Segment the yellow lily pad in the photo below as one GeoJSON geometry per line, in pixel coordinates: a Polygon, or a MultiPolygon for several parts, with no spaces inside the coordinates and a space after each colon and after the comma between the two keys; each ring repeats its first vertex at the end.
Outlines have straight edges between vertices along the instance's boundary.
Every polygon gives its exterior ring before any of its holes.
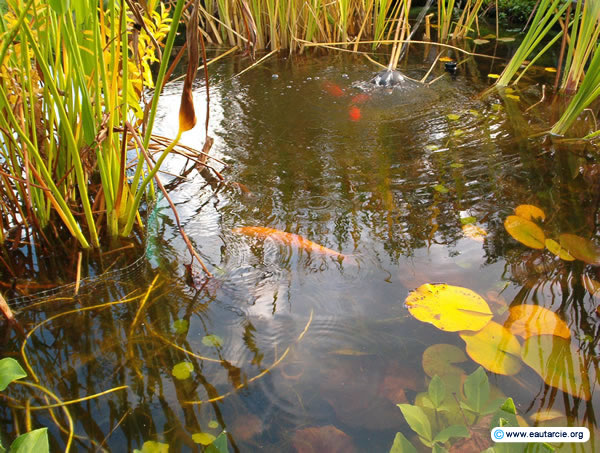
{"type": "Polygon", "coordinates": [[[430,323],[444,331],[480,330],[490,321],[493,315],[486,301],[476,293],[466,288],[443,284],[424,284],[408,295],[405,304],[412,316],[421,321],[430,323]]]}
{"type": "Polygon", "coordinates": [[[554,409],[544,409],[534,413],[530,416],[531,420],[536,423],[545,422],[562,418],[566,418],[565,413],[554,409]]]}
{"type": "Polygon", "coordinates": [[[560,234],[559,241],[560,245],[568,251],[574,257],[589,264],[600,265],[600,247],[591,241],[582,237],[572,234],[560,234]]]}
{"type": "Polygon", "coordinates": [[[557,69],[553,67],[545,67],[544,70],[548,72],[555,73],[557,72],[557,69]]]}
{"type": "Polygon", "coordinates": [[[441,62],[449,62],[453,61],[453,59],[449,57],[442,57],[438,60],[441,62]]]}
{"type": "Polygon", "coordinates": [[[201,433],[196,433],[192,435],[192,439],[195,443],[207,446],[213,443],[216,439],[216,437],[210,433],[200,432],[201,433]]]}
{"type": "Polygon", "coordinates": [[[540,208],[536,206],[527,204],[523,204],[515,207],[515,215],[523,218],[527,220],[534,221],[539,220],[544,221],[546,217],[544,211],[540,208]]]}
{"type": "Polygon", "coordinates": [[[532,336],[545,334],[554,335],[567,339],[570,337],[570,330],[567,324],[553,312],[543,307],[529,304],[516,305],[509,309],[509,316],[505,325],[512,333],[526,339],[532,336]]]}
{"type": "Polygon", "coordinates": [[[529,247],[537,249],[543,249],[545,246],[545,236],[541,228],[534,223],[519,216],[508,216],[504,223],[505,228],[512,237],[518,241],[529,247]]]}
{"type": "Polygon", "coordinates": [[[565,249],[561,247],[559,243],[551,239],[546,239],[545,244],[546,248],[551,252],[562,259],[566,261],[572,261],[576,259],[565,249]]]}
{"type": "Polygon", "coordinates": [[[507,329],[503,326],[493,321],[487,324],[484,328],[477,332],[461,332],[460,336],[465,341],[467,354],[475,361],[488,370],[498,374],[511,375],[518,373],[521,367],[520,352],[521,347],[519,342],[515,336],[507,329]]]}
{"type": "Polygon", "coordinates": [[[489,43],[491,41],[484,39],[475,39],[474,38],[473,43],[478,45],[485,44],[489,43]]]}
{"type": "Polygon", "coordinates": [[[500,78],[500,74],[490,73],[486,76],[489,78],[496,79],[500,78]]]}
{"type": "Polygon", "coordinates": [[[553,335],[530,336],[525,342],[521,350],[521,356],[524,362],[540,375],[546,384],[559,389],[566,393],[582,399],[589,400],[591,396],[590,385],[590,380],[595,380],[596,376],[589,376],[587,369],[593,370],[576,348],[572,346],[569,340],[553,335]]]}
{"type": "Polygon", "coordinates": [[[487,237],[487,232],[482,228],[478,226],[471,224],[466,224],[462,226],[463,234],[467,237],[476,241],[480,242],[484,242],[485,235],[487,237]]]}

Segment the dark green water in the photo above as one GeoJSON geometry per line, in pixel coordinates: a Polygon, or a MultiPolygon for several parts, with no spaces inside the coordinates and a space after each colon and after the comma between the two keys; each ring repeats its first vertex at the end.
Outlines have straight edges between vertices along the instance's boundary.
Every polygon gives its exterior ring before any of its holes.
{"type": "MultiPolygon", "coordinates": [[[[598,301],[583,281],[600,280],[598,268],[580,261],[564,262],[547,251],[527,248],[510,237],[502,224],[519,204],[534,204],[545,211],[544,231],[551,237],[570,232],[588,238],[597,238],[599,188],[597,150],[590,145],[561,143],[536,135],[554,120],[548,103],[523,111],[541,98],[541,85],[554,77],[541,69],[514,92],[479,96],[490,83],[486,73],[502,71],[498,62],[468,60],[453,79],[447,75],[430,87],[418,86],[394,90],[374,89],[367,82],[375,71],[372,64],[358,56],[335,55],[273,59],[235,78],[249,62],[234,58],[212,66],[210,133],[215,139],[212,154],[230,165],[213,164],[234,185],[206,179],[193,172],[181,180],[164,175],[186,231],[215,278],[206,283],[185,273],[189,257],[165,200],[161,200],[150,215],[147,260],[125,277],[96,289],[85,297],[45,302],[22,310],[20,316],[28,330],[45,320],[29,337],[24,351],[41,383],[66,402],[127,384],[128,388],[68,407],[76,425],[73,451],[131,451],[150,439],[168,443],[171,451],[201,450],[191,435],[227,431],[230,451],[299,451],[311,428],[326,427],[329,439],[338,430],[348,435],[339,451],[388,451],[397,431],[413,436],[395,403],[413,402],[429,381],[421,366],[423,351],[440,342],[465,348],[458,334],[446,333],[412,318],[403,304],[409,292],[422,284],[442,282],[469,288],[487,299],[493,309],[525,303],[540,305],[557,313],[571,328],[571,343],[587,365],[593,395],[588,402],[548,386],[526,365],[514,376],[487,374],[498,393],[514,398],[519,414],[532,427],[539,412],[558,411],[547,424],[590,427],[592,442],[563,446],[568,451],[596,451],[598,301]],[[231,231],[242,226],[270,227],[293,233],[351,257],[342,260],[266,239],[250,237],[231,231]],[[466,237],[461,220],[472,216],[488,234],[480,241],[466,237]],[[190,377],[180,381],[171,374],[174,366],[184,360],[194,367],[190,377]],[[172,328],[176,320],[187,320],[190,329],[180,334],[172,328]],[[217,345],[207,342],[207,335],[217,335],[217,345]]],[[[157,133],[175,136],[180,86],[173,84],[163,98],[157,133]]],[[[200,83],[195,97],[200,121],[182,141],[200,150],[204,140],[204,91],[200,83]]],[[[63,449],[67,438],[46,411],[32,412],[35,426],[49,426],[54,450],[63,449]]],[[[416,54],[402,71],[419,80],[431,65],[416,54]]],[[[47,404],[35,393],[15,385],[5,393],[15,399],[32,395],[31,406],[47,404]]],[[[6,433],[15,433],[14,414],[7,406],[0,413],[6,433]]],[[[24,362],[18,351],[21,340],[12,338],[4,350],[24,362]]],[[[179,172],[185,159],[173,156],[164,169],[179,172]]],[[[468,374],[479,366],[469,359],[460,365],[468,374]]],[[[68,423],[59,410],[54,413],[64,428],[68,423]]],[[[507,315],[501,312],[494,319],[502,324],[507,315]]],[[[441,63],[430,79],[444,73],[441,63]]]]}

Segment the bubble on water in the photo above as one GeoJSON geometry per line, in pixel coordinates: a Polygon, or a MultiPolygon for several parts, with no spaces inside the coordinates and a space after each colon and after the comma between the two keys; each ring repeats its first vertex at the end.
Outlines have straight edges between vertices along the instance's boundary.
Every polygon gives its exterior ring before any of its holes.
{"type": "Polygon", "coordinates": [[[349,78],[348,74],[344,73],[341,75],[342,78],[347,79],[349,78]]]}
{"type": "Polygon", "coordinates": [[[274,79],[278,79],[279,77],[279,75],[277,74],[273,74],[272,77],[274,79]]]}
{"type": "Polygon", "coordinates": [[[312,80],[312,77],[309,76],[309,78],[308,76],[306,80],[308,81],[312,80]]]}

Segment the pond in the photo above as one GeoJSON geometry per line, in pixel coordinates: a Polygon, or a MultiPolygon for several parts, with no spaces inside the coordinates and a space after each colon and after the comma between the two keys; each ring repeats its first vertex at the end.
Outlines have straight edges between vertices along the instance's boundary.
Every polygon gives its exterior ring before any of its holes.
{"type": "MultiPolygon", "coordinates": [[[[526,304],[548,308],[568,325],[571,359],[577,368],[564,385],[548,386],[534,368],[523,362],[513,375],[487,372],[493,395],[513,398],[520,420],[530,426],[587,426],[593,436],[587,444],[562,444],[568,451],[598,451],[596,426],[599,306],[600,268],[581,259],[564,261],[545,249],[528,247],[511,237],[504,224],[520,205],[534,205],[546,214],[540,226],[549,240],[568,233],[588,240],[598,238],[600,168],[596,149],[588,143],[559,141],[540,134],[556,119],[548,101],[540,104],[543,84],[551,84],[555,75],[540,68],[517,89],[481,95],[492,82],[487,73],[502,71],[501,60],[471,58],[461,65],[453,78],[439,61],[429,79],[443,76],[429,87],[416,83],[390,91],[367,83],[377,69],[362,56],[335,53],[271,59],[236,77],[248,59],[229,57],[211,66],[210,134],[216,139],[211,154],[229,165],[208,161],[226,177],[227,183],[191,171],[184,179],[162,175],[188,236],[215,277],[206,282],[196,264],[186,269],[190,259],[166,200],[161,198],[148,214],[148,236],[144,260],[99,285],[89,285],[80,297],[56,296],[23,306],[18,315],[29,332],[23,351],[39,382],[63,402],[110,391],[66,407],[74,423],[73,451],[132,451],[150,440],[168,444],[171,451],[202,451],[202,443],[226,430],[230,451],[250,452],[313,451],[389,451],[397,431],[419,444],[397,405],[422,399],[432,376],[452,369],[445,381],[470,374],[480,366],[465,353],[465,343],[458,332],[447,332],[411,317],[404,300],[420,285],[443,283],[470,289],[487,300],[497,324],[505,324],[511,307],[526,304]],[[327,248],[323,249],[265,228],[292,233],[327,248]]],[[[70,425],[62,409],[31,411],[35,426],[49,426],[53,450],[65,449],[70,425]]],[[[157,133],[175,136],[181,85],[170,84],[162,100],[157,133]]],[[[183,143],[201,150],[204,139],[205,92],[199,80],[195,97],[199,120],[195,129],[184,135],[183,143]]],[[[434,60],[419,48],[401,70],[413,79],[422,79],[434,60]]],[[[16,384],[6,392],[13,399],[32,395],[31,407],[57,402],[16,384]]],[[[11,409],[0,409],[6,432],[17,431],[11,409]]],[[[164,166],[166,172],[178,173],[187,162],[175,155],[164,166]]],[[[24,361],[18,349],[22,339],[11,339],[3,352],[24,361]]]]}

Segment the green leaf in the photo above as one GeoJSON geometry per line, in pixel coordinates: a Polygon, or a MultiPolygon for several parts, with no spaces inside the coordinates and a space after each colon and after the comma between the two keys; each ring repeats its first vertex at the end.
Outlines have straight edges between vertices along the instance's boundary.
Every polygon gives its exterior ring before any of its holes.
{"type": "Polygon", "coordinates": [[[47,432],[47,428],[39,428],[41,429],[34,430],[21,435],[15,439],[10,448],[11,453],[49,453],[49,446],[47,432]]]}
{"type": "Polygon", "coordinates": [[[172,375],[179,380],[184,380],[190,377],[194,369],[193,365],[189,362],[184,361],[175,365],[172,370],[172,375]]]}
{"type": "Polygon", "coordinates": [[[57,14],[61,15],[65,13],[69,9],[70,5],[70,0],[49,0],[49,3],[52,8],[57,14]]]}
{"type": "Polygon", "coordinates": [[[476,217],[472,216],[467,216],[469,217],[462,217],[460,220],[462,225],[472,224],[476,222],[477,221],[476,217]]]}
{"type": "Polygon", "coordinates": [[[437,443],[433,444],[432,453],[447,453],[447,452],[446,448],[441,445],[437,443]]]}
{"type": "Polygon", "coordinates": [[[559,237],[560,246],[568,251],[570,255],[586,263],[594,265],[600,265],[600,247],[591,241],[582,237],[572,234],[561,234],[559,237]]]}
{"type": "Polygon", "coordinates": [[[464,370],[453,364],[465,362],[468,360],[466,355],[463,350],[454,345],[446,344],[436,344],[427,348],[424,352],[422,358],[422,367],[426,374],[432,378],[436,375],[440,376],[445,384],[446,389],[451,392],[460,392],[462,377],[466,374],[464,370]]]}
{"type": "Polygon", "coordinates": [[[407,422],[413,431],[426,441],[430,443],[432,442],[432,432],[429,420],[422,408],[408,404],[398,404],[397,406],[400,408],[407,422]]]}
{"type": "Polygon", "coordinates": [[[417,453],[416,448],[412,444],[402,433],[398,432],[395,437],[394,441],[389,453],[417,453]]]}
{"type": "Polygon", "coordinates": [[[458,120],[460,117],[460,115],[452,113],[451,113],[447,115],[447,118],[452,121],[458,120]]]}
{"type": "Polygon", "coordinates": [[[163,443],[156,441],[146,441],[142,446],[142,450],[135,449],[133,453],[168,453],[169,449],[169,444],[163,443]]]}
{"type": "Polygon", "coordinates": [[[228,446],[227,435],[224,430],[216,439],[214,442],[205,448],[205,453],[229,453],[228,446]]]}
{"type": "Polygon", "coordinates": [[[508,216],[504,223],[505,228],[507,231],[513,238],[527,246],[536,249],[543,249],[545,246],[545,235],[541,228],[531,221],[518,216],[508,216]]]}
{"type": "Polygon", "coordinates": [[[0,391],[4,391],[9,384],[14,381],[23,378],[27,376],[27,374],[16,360],[12,358],[5,358],[0,361],[0,391]]]}
{"type": "Polygon", "coordinates": [[[213,434],[201,432],[200,433],[196,433],[192,435],[192,439],[195,443],[200,444],[206,446],[212,444],[216,439],[216,438],[213,434]]]}
{"type": "Polygon", "coordinates": [[[213,420],[212,420],[208,423],[208,427],[211,429],[215,429],[219,427],[219,423],[217,421],[213,420]]]}
{"type": "Polygon", "coordinates": [[[449,189],[445,187],[445,186],[441,184],[436,184],[438,185],[433,186],[433,189],[440,193],[448,193],[449,191],[449,189]]]}
{"type": "Polygon", "coordinates": [[[186,334],[189,328],[189,323],[187,320],[183,319],[178,319],[173,322],[172,326],[171,326],[173,331],[177,334],[186,334]]]}
{"type": "Polygon", "coordinates": [[[507,398],[500,408],[501,410],[511,414],[517,415],[516,407],[512,398],[507,398]]]}
{"type": "Polygon", "coordinates": [[[208,346],[219,347],[223,345],[223,339],[220,337],[216,335],[207,335],[203,337],[202,342],[204,345],[208,346]]]}
{"type": "Polygon", "coordinates": [[[462,425],[453,425],[444,429],[435,436],[433,440],[435,442],[443,443],[447,442],[451,438],[464,438],[469,437],[470,433],[466,426],[462,425]]]}
{"type": "Polygon", "coordinates": [[[488,378],[483,368],[480,366],[477,370],[467,377],[464,386],[464,391],[467,405],[475,412],[479,413],[482,411],[489,398],[490,390],[488,378]]]}
{"type": "Polygon", "coordinates": [[[445,388],[444,384],[439,376],[435,375],[431,381],[428,388],[429,398],[436,409],[440,407],[445,397],[445,388]]]}

